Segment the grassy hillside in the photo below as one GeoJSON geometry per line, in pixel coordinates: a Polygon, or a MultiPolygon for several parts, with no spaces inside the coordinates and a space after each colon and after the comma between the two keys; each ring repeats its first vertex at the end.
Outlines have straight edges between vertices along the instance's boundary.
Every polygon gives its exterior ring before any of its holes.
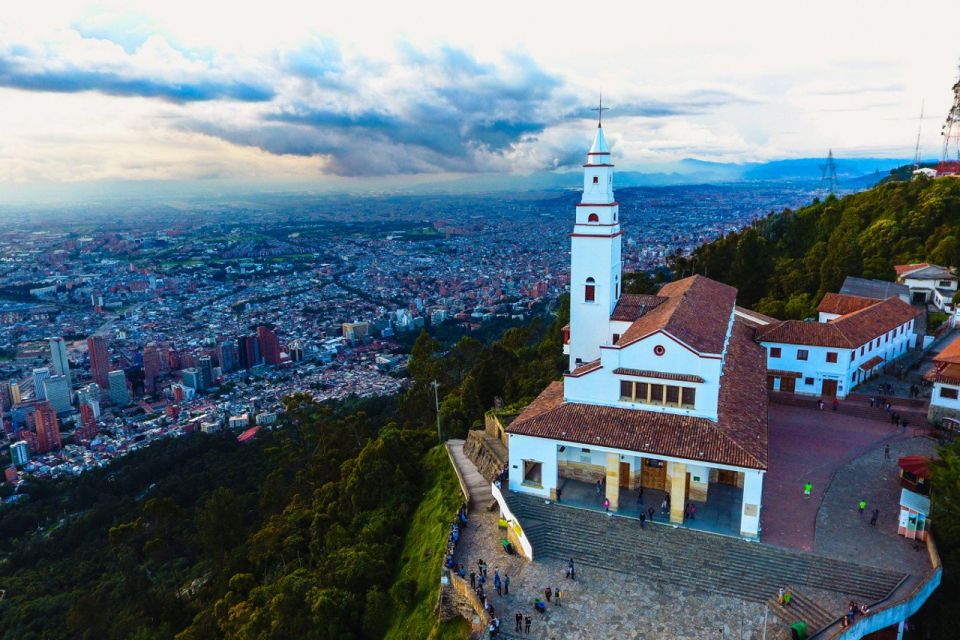
{"type": "Polygon", "coordinates": [[[458,619],[441,624],[434,610],[439,594],[439,579],[450,521],[462,502],[458,480],[451,466],[444,446],[436,446],[424,458],[424,485],[428,487],[412,519],[404,544],[394,583],[390,590],[394,606],[390,627],[386,635],[387,640],[461,640],[469,637],[470,627],[466,620],[458,619]]]}
{"type": "Polygon", "coordinates": [[[942,178],[888,183],[839,199],[832,196],[795,211],[788,210],[768,216],[745,229],[701,246],[689,257],[677,256],[671,260],[671,269],[676,277],[699,273],[735,286],[739,289],[738,303],[779,318],[802,318],[810,316],[824,292],[838,291],[847,275],[894,280],[894,264],[928,261],[948,266],[960,266],[960,179],[942,178]]]}

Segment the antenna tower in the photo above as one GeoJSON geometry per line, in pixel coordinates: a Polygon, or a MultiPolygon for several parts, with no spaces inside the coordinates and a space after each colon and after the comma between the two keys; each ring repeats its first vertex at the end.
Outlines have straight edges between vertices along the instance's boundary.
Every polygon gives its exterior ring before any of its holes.
{"type": "Polygon", "coordinates": [[[837,188],[837,178],[836,165],[833,154],[831,149],[825,164],[819,165],[821,173],[820,190],[827,195],[834,193],[837,188]],[[826,184],[826,190],[823,189],[826,184]]]}
{"type": "MultiPolygon", "coordinates": [[[[946,120],[942,128],[942,135],[944,139],[941,167],[948,170],[950,168],[945,164],[955,162],[960,163],[960,73],[958,73],[958,81],[952,86],[953,95],[953,103],[951,108],[947,115],[946,120]]],[[[954,172],[958,171],[954,168],[954,172]]]]}
{"type": "Polygon", "coordinates": [[[919,169],[921,159],[920,146],[922,123],[924,115],[924,111],[925,101],[922,101],[920,116],[918,124],[918,131],[915,149],[914,160],[914,172],[919,169]]]}

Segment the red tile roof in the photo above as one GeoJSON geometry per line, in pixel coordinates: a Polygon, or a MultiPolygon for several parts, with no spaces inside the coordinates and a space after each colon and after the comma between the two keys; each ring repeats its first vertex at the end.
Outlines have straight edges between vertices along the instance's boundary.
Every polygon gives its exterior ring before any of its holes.
{"type": "Polygon", "coordinates": [[[791,320],[760,328],[756,331],[758,340],[766,342],[831,347],[854,349],[915,318],[922,312],[896,297],[891,297],[872,305],[845,315],[826,323],[791,320]]]}
{"type": "Polygon", "coordinates": [[[875,304],[879,301],[873,298],[828,292],[824,296],[817,308],[818,312],[841,315],[845,315],[875,304]]]}
{"type": "Polygon", "coordinates": [[[934,357],[934,361],[938,363],[945,363],[960,364],[960,338],[956,338],[934,357]]]}
{"type": "Polygon", "coordinates": [[[665,302],[666,298],[654,295],[636,294],[623,294],[618,301],[611,317],[611,320],[632,322],[638,319],[650,310],[665,302]]]}
{"type": "Polygon", "coordinates": [[[894,268],[897,276],[901,276],[906,274],[920,269],[929,266],[929,263],[915,263],[913,264],[895,265],[894,268]]]}
{"type": "Polygon", "coordinates": [[[867,372],[871,370],[883,362],[883,358],[880,356],[874,356],[858,366],[859,370],[860,369],[867,372]]]}
{"type": "Polygon", "coordinates": [[[591,372],[597,370],[601,369],[601,361],[598,357],[598,359],[583,364],[573,370],[566,375],[577,377],[591,372]]]}
{"type": "Polygon", "coordinates": [[[598,445],[657,455],[761,469],[766,469],[768,455],[766,374],[764,350],[753,342],[753,328],[739,321],[734,324],[724,365],[719,401],[718,420],[640,409],[632,409],[563,401],[563,382],[554,382],[509,425],[508,433],[547,438],[588,445],[598,445]]]}
{"type": "Polygon", "coordinates": [[[663,331],[702,353],[721,353],[724,348],[727,330],[735,301],[737,290],[730,286],[699,275],[695,275],[663,285],[658,295],[666,300],[636,320],[624,333],[616,346],[622,348],[657,331],[663,331]]]}
{"type": "Polygon", "coordinates": [[[758,327],[774,323],[781,322],[777,319],[747,308],[736,305],[735,310],[739,319],[754,327],[758,327]]]}

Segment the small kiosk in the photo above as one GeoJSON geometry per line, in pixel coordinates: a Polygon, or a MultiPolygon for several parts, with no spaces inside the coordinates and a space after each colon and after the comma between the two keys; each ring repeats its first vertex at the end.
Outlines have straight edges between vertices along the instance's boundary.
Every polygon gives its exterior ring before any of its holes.
{"type": "Polygon", "coordinates": [[[929,498],[904,488],[901,490],[898,530],[899,534],[909,539],[914,539],[922,541],[926,540],[928,524],[927,520],[930,508],[930,502],[929,498]]]}
{"type": "Polygon", "coordinates": [[[925,495],[929,495],[929,486],[928,482],[929,470],[929,466],[932,460],[928,456],[913,455],[903,457],[898,459],[898,465],[900,469],[900,483],[902,487],[919,494],[925,495]]]}

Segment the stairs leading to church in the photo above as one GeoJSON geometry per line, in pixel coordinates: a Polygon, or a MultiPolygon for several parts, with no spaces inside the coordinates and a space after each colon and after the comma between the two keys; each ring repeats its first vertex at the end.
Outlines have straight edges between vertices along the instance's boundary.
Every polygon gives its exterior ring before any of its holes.
{"type": "Polygon", "coordinates": [[[639,576],[705,592],[717,592],[747,600],[762,603],[775,596],[779,588],[790,585],[823,589],[842,594],[844,599],[873,602],[885,597],[896,588],[904,576],[898,573],[849,562],[687,529],[649,523],[642,531],[637,520],[607,515],[602,513],[545,503],[541,498],[511,492],[508,499],[511,509],[518,518],[534,550],[534,557],[573,558],[576,563],[639,576]]]}
{"type": "Polygon", "coordinates": [[[788,626],[799,620],[806,622],[809,635],[813,635],[831,625],[838,616],[832,614],[824,609],[812,600],[795,589],[790,588],[791,598],[790,604],[785,606],[778,603],[775,597],[768,600],[767,604],[769,609],[782,621],[788,626]]]}

